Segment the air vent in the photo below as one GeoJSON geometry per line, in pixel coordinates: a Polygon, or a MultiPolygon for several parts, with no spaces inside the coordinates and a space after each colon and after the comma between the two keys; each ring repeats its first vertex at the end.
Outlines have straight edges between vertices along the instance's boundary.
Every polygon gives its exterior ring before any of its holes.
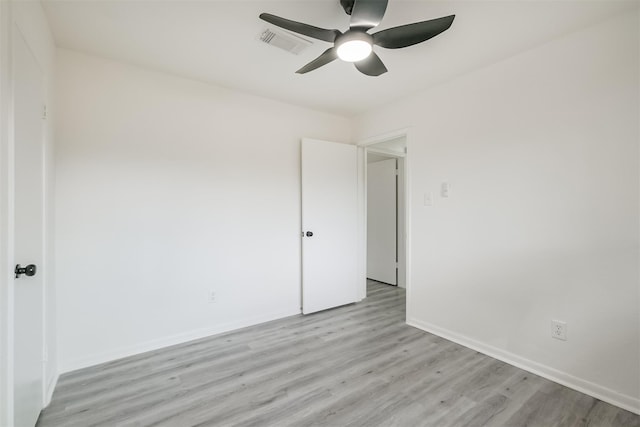
{"type": "Polygon", "coordinates": [[[293,34],[275,29],[271,28],[265,28],[259,36],[260,41],[279,48],[291,53],[297,55],[307,48],[312,45],[312,42],[293,34]]]}

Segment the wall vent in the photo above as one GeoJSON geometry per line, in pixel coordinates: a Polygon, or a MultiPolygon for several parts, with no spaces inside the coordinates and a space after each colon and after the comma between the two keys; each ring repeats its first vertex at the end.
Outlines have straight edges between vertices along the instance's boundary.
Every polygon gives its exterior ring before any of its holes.
{"type": "Polygon", "coordinates": [[[259,40],[267,44],[277,47],[293,54],[297,55],[314,43],[291,33],[271,28],[265,28],[259,36],[259,40]]]}

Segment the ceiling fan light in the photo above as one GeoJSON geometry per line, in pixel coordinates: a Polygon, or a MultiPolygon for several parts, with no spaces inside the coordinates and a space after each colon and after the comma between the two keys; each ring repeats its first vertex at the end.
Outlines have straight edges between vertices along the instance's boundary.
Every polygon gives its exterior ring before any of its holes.
{"type": "Polygon", "coordinates": [[[370,55],[372,51],[372,44],[364,40],[359,40],[354,40],[345,41],[337,47],[337,53],[338,57],[344,61],[349,62],[356,62],[362,60],[366,58],[370,55]]]}

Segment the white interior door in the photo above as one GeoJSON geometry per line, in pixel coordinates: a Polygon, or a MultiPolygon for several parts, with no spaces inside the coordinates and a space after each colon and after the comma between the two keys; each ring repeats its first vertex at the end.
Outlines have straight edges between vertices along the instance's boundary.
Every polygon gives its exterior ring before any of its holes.
{"type": "Polygon", "coordinates": [[[397,202],[396,159],[388,159],[367,164],[367,277],[374,280],[394,285],[397,284],[397,202]]]}
{"type": "Polygon", "coordinates": [[[351,145],[304,139],[302,143],[301,155],[302,183],[302,226],[303,230],[302,259],[302,309],[305,314],[355,302],[358,294],[357,265],[358,261],[357,226],[357,148],[351,145]]]}
{"type": "MultiPolygon", "coordinates": [[[[15,165],[15,262],[24,266],[32,264],[41,267],[43,258],[43,123],[42,119],[44,100],[42,71],[17,27],[14,26],[13,49],[15,165]]],[[[43,288],[42,273],[38,270],[32,277],[24,274],[14,280],[14,425],[18,427],[30,427],[35,425],[43,404],[43,288]]]]}

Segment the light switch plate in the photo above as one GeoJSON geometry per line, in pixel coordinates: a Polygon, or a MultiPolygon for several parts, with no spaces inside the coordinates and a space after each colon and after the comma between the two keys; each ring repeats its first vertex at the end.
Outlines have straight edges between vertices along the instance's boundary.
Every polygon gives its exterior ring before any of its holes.
{"type": "Polygon", "coordinates": [[[441,197],[445,198],[449,197],[450,193],[450,184],[447,182],[443,182],[441,185],[441,197]]]}

